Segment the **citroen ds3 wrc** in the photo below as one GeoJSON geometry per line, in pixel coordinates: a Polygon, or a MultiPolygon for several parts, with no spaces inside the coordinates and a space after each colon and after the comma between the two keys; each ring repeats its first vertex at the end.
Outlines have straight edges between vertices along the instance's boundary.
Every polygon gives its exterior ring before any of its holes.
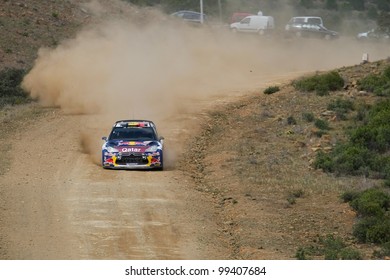
{"type": "Polygon", "coordinates": [[[163,170],[163,144],[164,138],[159,136],[155,125],[152,121],[144,120],[119,120],[113,126],[111,132],[108,137],[101,137],[105,141],[102,147],[102,167],[108,169],[154,169],[163,170]]]}

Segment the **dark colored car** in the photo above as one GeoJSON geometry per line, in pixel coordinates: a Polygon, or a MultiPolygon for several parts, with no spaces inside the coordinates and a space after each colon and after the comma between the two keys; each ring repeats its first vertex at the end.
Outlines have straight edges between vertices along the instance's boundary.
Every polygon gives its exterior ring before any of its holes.
{"type": "MultiPolygon", "coordinates": [[[[182,10],[184,11],[179,11],[171,14],[171,16],[176,17],[183,20],[187,22],[194,23],[202,23],[202,18],[201,16],[202,14],[198,12],[192,11],[182,10]]],[[[203,14],[203,22],[207,21],[206,20],[206,16],[207,15],[203,14]]]]}
{"type": "Polygon", "coordinates": [[[327,39],[327,40],[339,38],[339,34],[337,32],[330,30],[323,26],[322,19],[319,17],[294,17],[289,21],[285,27],[285,32],[286,30],[287,35],[292,35],[296,37],[316,38],[327,39]]]}
{"type": "Polygon", "coordinates": [[[102,147],[102,164],[103,168],[118,169],[163,169],[163,137],[158,136],[155,124],[153,122],[146,120],[120,120],[115,123],[108,138],[104,137],[102,138],[105,142],[102,147]]]}

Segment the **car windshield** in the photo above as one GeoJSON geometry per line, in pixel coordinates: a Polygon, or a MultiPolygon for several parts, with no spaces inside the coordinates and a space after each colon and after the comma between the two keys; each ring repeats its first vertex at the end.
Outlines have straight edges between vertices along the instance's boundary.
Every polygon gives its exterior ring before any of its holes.
{"type": "Polygon", "coordinates": [[[122,127],[115,127],[112,131],[109,137],[109,140],[119,140],[121,139],[128,140],[147,141],[156,140],[156,136],[153,129],[154,128],[148,127],[141,128],[137,127],[124,128],[122,127]]]}

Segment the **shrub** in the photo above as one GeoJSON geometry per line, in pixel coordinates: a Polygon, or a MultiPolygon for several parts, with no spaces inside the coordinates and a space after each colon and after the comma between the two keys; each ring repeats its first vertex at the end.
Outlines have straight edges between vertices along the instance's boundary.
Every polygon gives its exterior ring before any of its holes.
{"type": "Polygon", "coordinates": [[[8,104],[13,105],[25,103],[30,101],[29,97],[26,94],[20,86],[21,83],[25,74],[25,70],[21,69],[10,68],[6,68],[0,72],[0,108],[8,104]]]}
{"type": "Polygon", "coordinates": [[[298,260],[307,260],[307,256],[305,255],[307,255],[305,249],[303,247],[299,247],[301,248],[298,248],[297,253],[296,251],[295,258],[298,260]]]}
{"type": "Polygon", "coordinates": [[[263,93],[266,94],[272,94],[281,90],[280,89],[278,86],[270,86],[272,87],[267,87],[269,88],[265,89],[263,93]]]}
{"type": "Polygon", "coordinates": [[[314,122],[314,125],[319,129],[324,130],[328,130],[330,129],[329,124],[327,120],[320,119],[316,119],[314,122]]]}
{"type": "Polygon", "coordinates": [[[330,110],[335,111],[336,113],[337,118],[340,119],[344,120],[346,119],[345,114],[347,114],[349,111],[354,110],[354,106],[352,101],[339,98],[335,100],[334,100],[328,104],[327,109],[330,110]]]}
{"type": "Polygon", "coordinates": [[[340,259],[345,260],[361,260],[363,259],[359,251],[355,250],[351,248],[343,248],[339,253],[340,259]]]}
{"type": "Polygon", "coordinates": [[[385,243],[390,242],[390,220],[383,220],[382,218],[372,217],[367,217],[362,219],[354,226],[353,233],[358,240],[363,243],[372,243],[381,244],[385,243]]]}
{"type": "Polygon", "coordinates": [[[390,205],[390,196],[382,191],[376,188],[372,188],[362,192],[354,197],[350,202],[351,207],[356,210],[359,215],[364,216],[374,216],[379,217],[384,216],[385,212],[389,209],[390,205]]]}
{"type": "Polygon", "coordinates": [[[349,190],[351,191],[347,191],[342,194],[341,197],[344,203],[345,202],[349,202],[353,200],[358,197],[359,193],[360,192],[353,190],[349,190]]]}
{"type": "Polygon", "coordinates": [[[358,87],[360,90],[364,90],[370,92],[371,92],[379,96],[389,96],[390,92],[390,66],[388,66],[381,75],[371,74],[362,79],[358,81],[358,87]]]}
{"type": "Polygon", "coordinates": [[[357,107],[356,111],[357,111],[355,119],[358,121],[364,121],[367,117],[371,106],[367,104],[359,104],[357,107]]]}
{"type": "Polygon", "coordinates": [[[322,256],[328,260],[337,260],[341,259],[346,260],[358,260],[362,259],[361,254],[356,250],[347,246],[340,237],[336,237],[330,234],[325,237],[319,237],[319,240],[313,245],[305,247],[300,247],[296,252],[295,257],[299,260],[304,260],[311,259],[311,256],[322,256]]]}
{"type": "Polygon", "coordinates": [[[335,169],[338,173],[342,174],[357,175],[367,175],[365,171],[367,170],[367,166],[369,166],[369,161],[371,157],[371,154],[369,150],[362,147],[347,144],[345,145],[339,145],[335,147],[331,154],[332,155],[332,159],[335,165],[335,169]]]}
{"type": "Polygon", "coordinates": [[[349,202],[350,206],[355,210],[360,218],[358,222],[354,225],[353,234],[359,242],[368,243],[373,243],[382,244],[390,242],[390,216],[387,214],[390,207],[390,195],[383,191],[377,188],[371,188],[357,194],[354,194],[353,198],[349,202]]]}
{"type": "Polygon", "coordinates": [[[313,122],[315,118],[313,113],[311,113],[305,112],[307,113],[302,113],[302,116],[305,121],[309,122],[313,122]]]}
{"type": "Polygon", "coordinates": [[[378,258],[389,257],[390,255],[390,242],[387,242],[381,245],[381,249],[374,252],[374,257],[378,258]]]}
{"type": "MultiPolygon", "coordinates": [[[[362,175],[369,176],[380,179],[390,180],[390,157],[388,152],[390,149],[390,118],[390,99],[376,104],[367,111],[362,112],[363,125],[357,127],[349,131],[347,141],[337,143],[333,150],[327,155],[321,154],[317,154],[316,160],[314,166],[322,169],[327,172],[336,172],[347,175],[362,175]]],[[[315,124],[319,127],[319,122],[315,124]]],[[[365,110],[369,109],[365,106],[365,110]]]]}
{"type": "Polygon", "coordinates": [[[289,116],[287,119],[287,124],[292,125],[298,124],[297,123],[294,117],[293,116],[289,116]]]}
{"type": "Polygon", "coordinates": [[[317,153],[316,158],[316,159],[314,162],[314,167],[317,169],[321,169],[325,172],[327,172],[331,173],[335,171],[335,164],[332,159],[332,157],[328,154],[321,150],[317,153]]]}
{"type": "Polygon", "coordinates": [[[368,114],[366,118],[366,124],[351,131],[350,135],[350,139],[353,144],[357,145],[361,145],[375,151],[380,152],[384,152],[390,148],[390,122],[388,121],[390,118],[390,100],[386,100],[379,103],[372,107],[368,114]]]}
{"type": "Polygon", "coordinates": [[[298,90],[309,92],[315,91],[319,96],[327,95],[330,91],[334,91],[342,89],[344,85],[344,81],[338,72],[334,71],[320,75],[318,74],[310,77],[297,80],[293,82],[293,86],[298,90]]]}

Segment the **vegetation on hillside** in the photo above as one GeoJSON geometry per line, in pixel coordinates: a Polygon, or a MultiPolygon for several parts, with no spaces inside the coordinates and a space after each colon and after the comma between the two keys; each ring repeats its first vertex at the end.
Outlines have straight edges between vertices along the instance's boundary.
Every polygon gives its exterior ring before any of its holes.
{"type": "Polygon", "coordinates": [[[317,95],[323,96],[324,95],[328,95],[330,91],[334,91],[342,89],[344,85],[344,80],[337,71],[333,71],[328,73],[323,74],[319,74],[306,78],[294,81],[293,85],[297,90],[310,92],[315,91],[317,95]]]}
{"type": "Polygon", "coordinates": [[[6,105],[16,105],[26,103],[32,100],[28,96],[23,90],[20,85],[26,72],[26,71],[22,69],[11,68],[7,68],[0,71],[0,109],[6,105]]]}
{"type": "MultiPolygon", "coordinates": [[[[338,120],[346,120],[346,114],[356,110],[352,128],[344,128],[346,138],[337,142],[331,151],[319,150],[313,166],[329,173],[333,173],[339,176],[361,176],[378,180],[384,182],[375,187],[362,190],[358,190],[351,186],[351,191],[345,192],[342,196],[344,202],[348,202],[356,212],[358,218],[353,231],[353,235],[359,243],[374,243],[380,245],[381,249],[374,254],[376,258],[390,257],[390,197],[388,188],[390,184],[390,101],[389,97],[390,79],[390,65],[381,74],[369,74],[357,82],[358,89],[380,97],[374,104],[365,104],[357,106],[350,100],[337,99],[328,104],[327,110],[335,111],[338,120]]],[[[344,251],[347,247],[335,238],[331,237],[326,240],[322,240],[314,247],[299,248],[296,255],[300,260],[323,254],[327,260],[336,258],[345,259],[353,258],[360,259],[360,255],[351,250],[346,256],[344,251]]],[[[301,91],[315,91],[316,87],[334,89],[334,79],[324,78],[335,76],[335,72],[309,77],[292,82],[295,88],[301,91]]],[[[322,130],[326,129],[315,124],[322,130]]],[[[311,121],[315,120],[312,115],[311,121]]]]}

